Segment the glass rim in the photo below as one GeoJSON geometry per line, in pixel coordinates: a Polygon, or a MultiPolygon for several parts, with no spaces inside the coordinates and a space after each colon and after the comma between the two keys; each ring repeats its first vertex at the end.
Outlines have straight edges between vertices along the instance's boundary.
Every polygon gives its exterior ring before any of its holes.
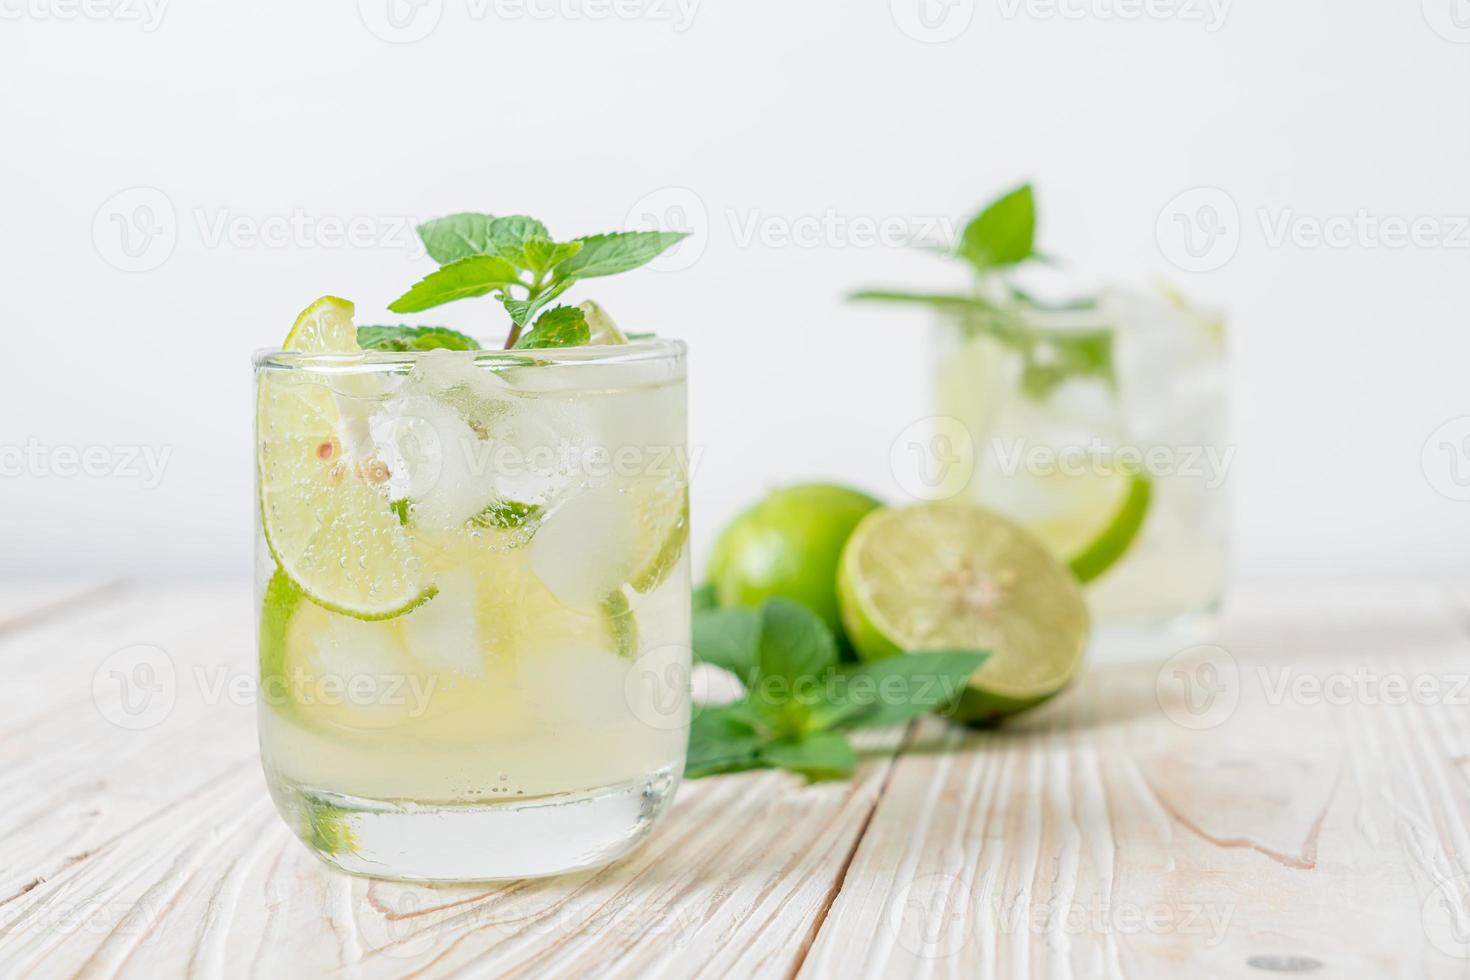
{"type": "MultiPolygon", "coordinates": [[[[512,350],[498,348],[448,352],[479,363],[525,366],[526,359],[533,359],[538,365],[555,366],[640,364],[662,362],[680,364],[689,350],[686,342],[673,338],[649,337],[618,344],[512,350]]],[[[364,351],[348,353],[307,353],[265,348],[255,351],[252,358],[255,369],[323,370],[335,373],[411,368],[427,355],[444,356],[444,350],[414,351],[364,351]]]]}

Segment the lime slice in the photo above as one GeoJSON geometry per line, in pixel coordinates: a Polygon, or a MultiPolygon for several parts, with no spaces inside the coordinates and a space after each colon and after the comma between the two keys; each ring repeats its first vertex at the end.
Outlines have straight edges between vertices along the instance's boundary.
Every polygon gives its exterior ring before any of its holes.
{"type": "Polygon", "coordinates": [[[591,332],[589,343],[593,345],[624,344],[628,342],[627,336],[620,330],[612,319],[598,304],[589,300],[578,305],[578,309],[582,311],[591,332]]]}
{"type": "Polygon", "coordinates": [[[844,548],[838,571],[838,590],[844,624],[856,650],[867,660],[903,652],[936,649],[987,649],[993,656],[972,676],[954,711],[956,719],[971,722],[990,722],[1039,704],[1066,686],[1077,673],[1089,632],[1088,614],[1075,578],[1033,535],[1012,522],[973,505],[944,503],[876,511],[863,519],[844,548]]]}
{"type": "Polygon", "coordinates": [[[1152,486],[1147,477],[1137,474],[1118,473],[1090,477],[1056,476],[1052,489],[1066,495],[1064,516],[1036,522],[1030,527],[1057,555],[1067,561],[1080,582],[1087,583],[1099,577],[1128,551],[1142,527],[1151,502],[1152,486]]]}
{"type": "MultiPolygon", "coordinates": [[[[258,473],[262,524],[266,542],[280,569],[303,594],[322,607],[359,619],[386,619],[404,614],[433,596],[435,589],[418,574],[407,536],[383,488],[389,475],[383,461],[348,449],[363,440],[346,438],[340,403],[353,401],[298,371],[267,371],[260,373],[257,394],[258,473]]],[[[287,339],[287,349],[349,353],[357,350],[350,303],[329,297],[314,302],[298,319],[287,339]]]]}
{"type": "Polygon", "coordinates": [[[307,353],[353,353],[359,350],[356,329],[353,323],[354,307],[351,302],[333,296],[324,296],[310,304],[297,318],[283,344],[283,350],[307,353]]]}
{"type": "Polygon", "coordinates": [[[645,557],[635,566],[637,570],[630,580],[633,591],[642,594],[649,593],[663,583],[683,555],[689,534],[689,510],[687,486],[680,482],[662,484],[638,496],[637,501],[641,542],[639,552],[645,557]]]}

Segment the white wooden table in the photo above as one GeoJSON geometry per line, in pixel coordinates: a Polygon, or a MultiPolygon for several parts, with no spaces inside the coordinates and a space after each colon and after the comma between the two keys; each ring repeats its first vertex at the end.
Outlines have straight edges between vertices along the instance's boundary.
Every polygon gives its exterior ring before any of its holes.
{"type": "Polygon", "coordinates": [[[686,783],[670,816],[642,849],[614,867],[567,878],[487,887],[416,887],[359,880],[328,871],[292,838],[268,801],[256,758],[253,716],[253,604],[244,585],[10,585],[0,595],[0,975],[175,976],[749,975],[1144,976],[1266,977],[1284,971],[1320,976],[1470,975],[1470,591],[1435,583],[1275,585],[1237,590],[1215,649],[1156,649],[1150,661],[1120,662],[1101,649],[1072,691],[1011,731],[974,734],[927,721],[877,743],[852,782],[809,786],[783,773],[755,773],[686,783]]]}

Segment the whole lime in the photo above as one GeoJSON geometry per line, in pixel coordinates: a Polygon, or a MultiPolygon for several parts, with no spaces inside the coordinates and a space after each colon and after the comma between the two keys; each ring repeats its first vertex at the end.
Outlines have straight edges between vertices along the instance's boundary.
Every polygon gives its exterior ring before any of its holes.
{"type": "Polygon", "coordinates": [[[707,573],[720,605],[755,606],[776,595],[800,602],[824,619],[837,634],[841,629],[836,587],[837,568],[844,544],[861,519],[883,504],[861,491],[833,484],[803,484],[776,490],[732,521],[718,537],[707,573]]]}

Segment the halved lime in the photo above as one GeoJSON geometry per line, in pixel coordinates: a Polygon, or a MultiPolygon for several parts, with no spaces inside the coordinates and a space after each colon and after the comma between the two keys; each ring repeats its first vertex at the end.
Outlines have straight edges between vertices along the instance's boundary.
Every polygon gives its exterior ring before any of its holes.
{"type": "MultiPolygon", "coordinates": [[[[266,542],[281,571],[312,601],[329,610],[360,619],[384,619],[402,615],[433,596],[434,588],[417,570],[407,536],[383,488],[389,474],[383,461],[352,451],[344,429],[340,403],[352,398],[325,386],[319,377],[289,370],[261,372],[257,392],[258,478],[263,529],[266,542]]],[[[315,352],[357,352],[351,303],[327,296],[311,305],[297,320],[287,340],[287,349],[315,352]]]]}
{"type": "Polygon", "coordinates": [[[1067,562],[1080,582],[1086,583],[1098,578],[1126,553],[1141,529],[1151,503],[1152,485],[1145,475],[1117,472],[1085,477],[1057,475],[1048,488],[1066,500],[1064,516],[1034,522],[1030,527],[1051,549],[1053,553],[1067,562]]]}
{"type": "Polygon", "coordinates": [[[971,504],[942,503],[875,511],[861,521],[843,551],[837,579],[843,622],[858,653],[867,660],[899,653],[935,649],[989,650],[992,657],[972,676],[954,711],[957,720],[990,722],[1037,705],[1065,687],[1077,673],[1089,633],[1089,617],[1076,579],[1036,537],[1011,521],[971,504]]]}

